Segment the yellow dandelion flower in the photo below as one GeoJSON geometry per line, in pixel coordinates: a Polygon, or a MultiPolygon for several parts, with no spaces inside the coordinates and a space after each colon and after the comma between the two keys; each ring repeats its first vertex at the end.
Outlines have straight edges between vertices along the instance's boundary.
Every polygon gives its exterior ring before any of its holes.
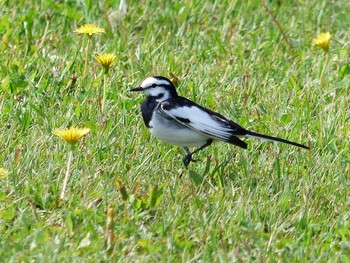
{"type": "Polygon", "coordinates": [[[111,63],[116,59],[116,56],[113,54],[109,53],[105,53],[101,55],[99,54],[95,54],[95,59],[104,69],[103,91],[103,93],[101,105],[100,117],[100,121],[102,124],[102,115],[106,99],[106,95],[107,75],[109,71],[111,63]]]}
{"type": "Polygon", "coordinates": [[[103,68],[108,72],[109,69],[111,64],[116,58],[117,57],[113,54],[109,53],[107,53],[100,55],[101,54],[96,54],[95,57],[94,57],[97,62],[102,65],[103,68]]]}
{"type": "Polygon", "coordinates": [[[5,169],[2,167],[0,167],[0,180],[3,180],[7,178],[9,174],[9,172],[5,169]]]}
{"type": "Polygon", "coordinates": [[[104,29],[97,26],[93,24],[85,24],[83,25],[77,29],[74,30],[75,33],[82,34],[86,34],[90,36],[90,37],[94,34],[105,33],[105,31],[104,29]]]}
{"type": "Polygon", "coordinates": [[[72,127],[68,129],[55,129],[53,132],[53,134],[62,138],[67,142],[71,144],[74,144],[85,135],[90,132],[90,129],[88,128],[80,128],[72,127]]]}
{"type": "Polygon", "coordinates": [[[321,33],[320,35],[313,39],[313,43],[321,48],[326,51],[328,51],[330,44],[330,42],[331,34],[328,32],[324,33],[321,33]]]}

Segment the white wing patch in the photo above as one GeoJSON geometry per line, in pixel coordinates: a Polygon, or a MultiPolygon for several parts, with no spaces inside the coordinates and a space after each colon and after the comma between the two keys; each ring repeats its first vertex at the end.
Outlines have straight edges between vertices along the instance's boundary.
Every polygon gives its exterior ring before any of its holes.
{"type": "Polygon", "coordinates": [[[186,106],[178,107],[171,109],[167,109],[163,107],[170,105],[166,102],[162,102],[160,106],[160,112],[164,117],[171,118],[193,130],[198,132],[209,136],[219,140],[229,141],[231,136],[233,135],[234,129],[222,121],[220,121],[219,117],[214,115],[213,116],[208,113],[200,108],[195,106],[186,106]]]}

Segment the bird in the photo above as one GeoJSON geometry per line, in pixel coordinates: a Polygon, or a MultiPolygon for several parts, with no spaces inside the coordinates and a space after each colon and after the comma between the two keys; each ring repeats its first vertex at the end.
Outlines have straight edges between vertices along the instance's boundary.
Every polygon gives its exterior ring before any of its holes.
{"type": "Polygon", "coordinates": [[[130,89],[131,92],[145,92],[146,98],[141,105],[141,111],[144,123],[154,137],[166,143],[182,147],[186,154],[183,159],[183,163],[187,169],[190,162],[197,162],[192,157],[196,153],[211,145],[215,141],[222,141],[242,148],[247,149],[247,143],[240,139],[243,137],[250,137],[278,142],[287,144],[306,149],[310,149],[307,146],[294,142],[280,138],[262,134],[245,129],[232,120],[219,113],[201,106],[194,102],[184,97],[178,95],[174,84],[167,78],[163,76],[151,76],[142,81],[138,87],[130,89]],[[199,147],[191,152],[188,147],[199,147]]]}

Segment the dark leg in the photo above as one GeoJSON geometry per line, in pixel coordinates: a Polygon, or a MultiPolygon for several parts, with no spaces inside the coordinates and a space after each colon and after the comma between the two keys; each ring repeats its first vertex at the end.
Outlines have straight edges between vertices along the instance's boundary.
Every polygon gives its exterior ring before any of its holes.
{"type": "Polygon", "coordinates": [[[189,147],[183,147],[186,153],[185,158],[184,156],[183,162],[186,168],[187,168],[189,164],[191,161],[196,162],[196,160],[192,159],[192,155],[197,152],[204,149],[205,148],[211,145],[213,141],[212,139],[209,139],[206,144],[203,145],[191,153],[188,148],[189,147]]]}
{"type": "Polygon", "coordinates": [[[196,162],[196,160],[192,159],[192,154],[194,154],[190,152],[188,148],[189,147],[183,147],[184,151],[185,149],[186,154],[184,158],[183,157],[183,162],[186,168],[188,167],[188,165],[191,161],[196,162]]]}

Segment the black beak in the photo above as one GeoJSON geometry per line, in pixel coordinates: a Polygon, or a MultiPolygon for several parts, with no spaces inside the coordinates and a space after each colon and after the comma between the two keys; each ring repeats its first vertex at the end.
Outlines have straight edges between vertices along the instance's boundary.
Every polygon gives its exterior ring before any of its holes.
{"type": "Polygon", "coordinates": [[[130,92],[143,91],[143,88],[141,87],[137,87],[129,90],[130,92]]]}

